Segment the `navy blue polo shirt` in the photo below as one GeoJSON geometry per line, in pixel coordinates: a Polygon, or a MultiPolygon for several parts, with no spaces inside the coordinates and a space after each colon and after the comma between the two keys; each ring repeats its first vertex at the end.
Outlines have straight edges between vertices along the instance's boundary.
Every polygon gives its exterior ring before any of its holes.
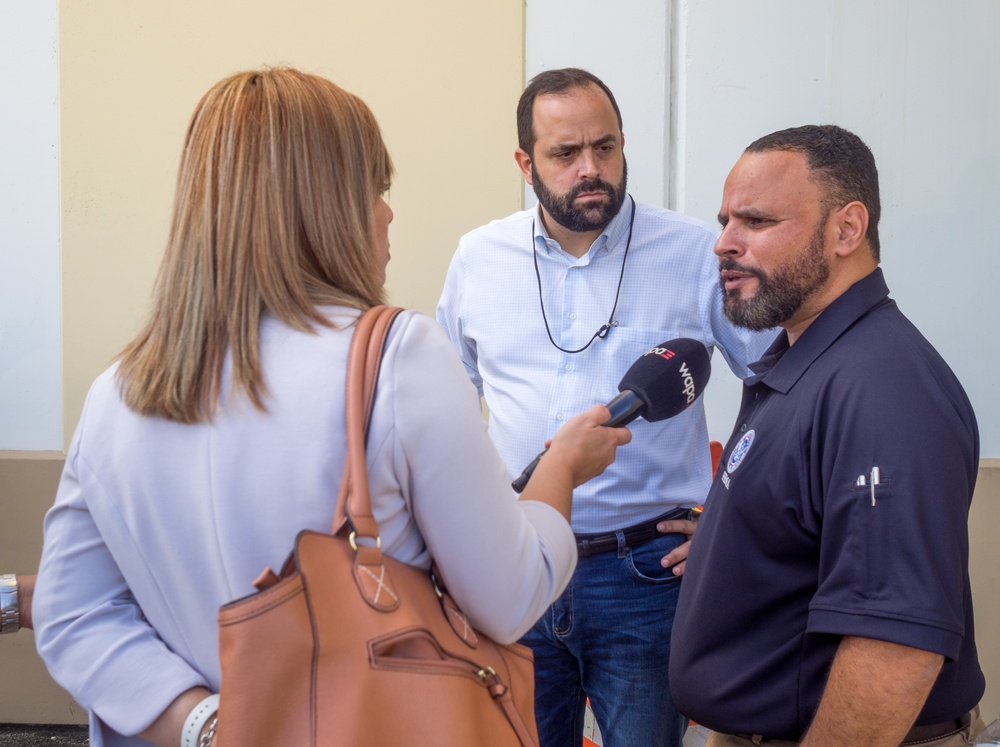
{"type": "Polygon", "coordinates": [[[986,687],[975,646],[968,559],[967,517],[978,469],[979,445],[975,416],[964,390],[945,362],[889,298],[881,270],[876,270],[839,297],[810,324],[792,347],[782,333],[745,381],[740,414],[708,497],[687,564],[673,630],[669,676],[675,704],[687,716],[717,731],[799,740],[815,713],[835,650],[843,635],[879,639],[943,654],[947,662],[916,723],[935,724],[962,715],[976,705],[986,687]]]}

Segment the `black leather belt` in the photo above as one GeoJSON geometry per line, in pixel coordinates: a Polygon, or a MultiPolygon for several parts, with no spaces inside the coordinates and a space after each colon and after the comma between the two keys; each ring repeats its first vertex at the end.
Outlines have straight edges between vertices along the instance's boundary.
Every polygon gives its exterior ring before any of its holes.
{"type": "Polygon", "coordinates": [[[618,549],[619,544],[618,537],[619,532],[624,535],[624,542],[626,546],[633,548],[637,547],[659,536],[664,536],[655,528],[658,523],[664,521],[691,518],[693,509],[683,507],[672,510],[652,519],[626,528],[617,532],[586,534],[575,534],[579,557],[588,557],[597,554],[618,549]]]}
{"type": "Polygon", "coordinates": [[[951,734],[955,734],[969,727],[972,722],[980,714],[978,706],[971,711],[950,721],[929,725],[919,725],[912,727],[900,745],[914,745],[935,740],[951,734]]]}
{"type": "MultiPolygon", "coordinates": [[[[920,725],[912,727],[901,743],[901,747],[909,745],[918,745],[937,740],[949,735],[956,734],[970,726],[973,721],[979,716],[979,706],[977,705],[973,710],[957,718],[944,722],[928,725],[920,725]]],[[[760,735],[736,734],[735,736],[752,741],[755,744],[762,744],[775,740],[780,741],[781,738],[768,738],[760,735]]]]}

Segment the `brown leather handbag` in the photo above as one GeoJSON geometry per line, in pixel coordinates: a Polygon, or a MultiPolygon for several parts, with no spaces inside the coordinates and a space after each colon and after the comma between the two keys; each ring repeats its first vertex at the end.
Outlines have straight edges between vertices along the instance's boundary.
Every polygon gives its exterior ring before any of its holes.
{"type": "Polygon", "coordinates": [[[347,745],[369,747],[438,746],[445,747],[537,745],[532,654],[524,645],[500,645],[473,629],[433,573],[403,563],[381,553],[378,527],[371,510],[365,454],[365,437],[386,334],[400,308],[376,307],[361,316],[350,347],[346,392],[348,453],[332,534],[302,530],[280,576],[267,569],[255,583],[259,592],[223,606],[219,613],[222,678],[216,745],[223,747],[282,747],[347,745]]]}

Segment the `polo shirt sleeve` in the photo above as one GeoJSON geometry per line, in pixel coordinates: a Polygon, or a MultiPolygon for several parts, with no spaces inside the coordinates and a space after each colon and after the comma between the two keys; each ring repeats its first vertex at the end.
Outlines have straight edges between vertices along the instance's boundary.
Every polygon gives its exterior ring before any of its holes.
{"type": "Polygon", "coordinates": [[[810,606],[808,628],[811,633],[869,637],[939,653],[952,660],[958,655],[965,630],[965,599],[968,546],[967,517],[975,479],[975,420],[963,391],[942,361],[927,353],[915,361],[911,348],[894,351],[892,341],[886,339],[878,355],[858,358],[856,371],[833,377],[816,405],[813,429],[803,447],[814,452],[808,463],[815,466],[806,479],[823,489],[811,491],[824,505],[814,507],[822,517],[818,588],[810,606]],[[872,492],[872,468],[881,473],[872,492]]]}

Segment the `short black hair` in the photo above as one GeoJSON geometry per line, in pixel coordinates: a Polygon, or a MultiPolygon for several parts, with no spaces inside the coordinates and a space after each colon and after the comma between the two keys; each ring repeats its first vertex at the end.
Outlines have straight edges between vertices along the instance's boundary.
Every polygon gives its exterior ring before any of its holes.
{"type": "Polygon", "coordinates": [[[828,209],[838,209],[853,201],[858,201],[865,205],[869,215],[869,222],[866,235],[875,261],[880,261],[880,247],[878,231],[881,210],[878,174],[874,156],[868,146],[855,134],[836,125],[806,125],[775,132],[758,139],[746,148],[745,153],[759,153],[771,151],[791,151],[803,154],[810,171],[825,189],[825,204],[828,209]]]}
{"type": "Polygon", "coordinates": [[[533,128],[533,106],[536,98],[540,95],[559,94],[574,89],[585,89],[592,85],[596,86],[606,94],[615,112],[620,132],[622,128],[622,117],[614,96],[609,88],[597,77],[588,71],[578,68],[562,68],[539,73],[529,83],[520,97],[517,108],[518,146],[532,156],[536,138],[533,128]]]}

